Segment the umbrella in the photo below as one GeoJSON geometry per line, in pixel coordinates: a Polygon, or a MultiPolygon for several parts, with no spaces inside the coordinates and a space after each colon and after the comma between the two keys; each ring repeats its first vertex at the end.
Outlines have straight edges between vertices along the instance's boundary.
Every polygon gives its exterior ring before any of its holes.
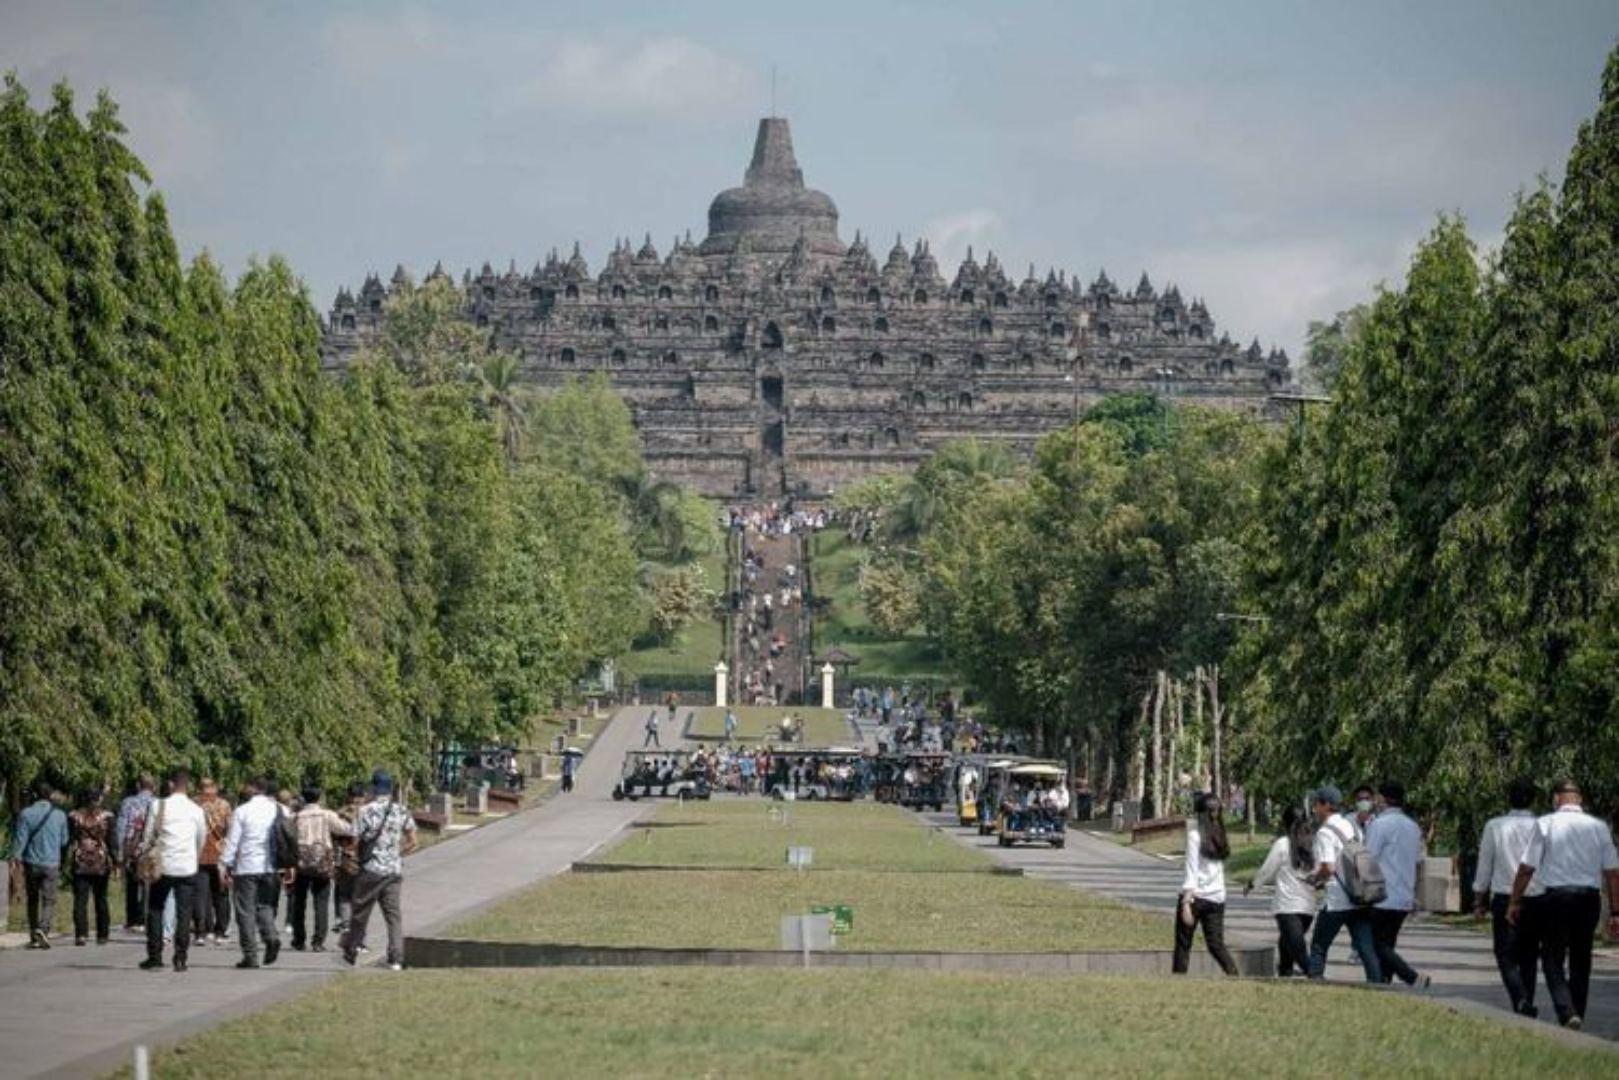
{"type": "Polygon", "coordinates": [[[566,756],[584,756],[584,751],[572,746],[568,746],[562,753],[566,756]]]}

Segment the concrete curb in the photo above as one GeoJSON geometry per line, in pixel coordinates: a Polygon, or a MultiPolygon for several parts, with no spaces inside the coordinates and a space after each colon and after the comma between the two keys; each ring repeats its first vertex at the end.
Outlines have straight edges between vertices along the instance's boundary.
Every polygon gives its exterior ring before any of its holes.
{"type": "MultiPolygon", "coordinates": [[[[407,964],[412,968],[686,967],[794,968],[804,966],[801,953],[786,951],[656,948],[475,941],[420,937],[406,937],[407,964]]],[[[826,969],[911,969],[1046,974],[1170,975],[1172,955],[1169,951],[1044,953],[836,952],[815,952],[809,966],[826,969]]],[[[1232,955],[1244,976],[1265,977],[1273,972],[1272,950],[1265,948],[1233,948],[1232,955]]],[[[1221,972],[1206,953],[1191,957],[1191,974],[1213,976],[1221,972]]]]}

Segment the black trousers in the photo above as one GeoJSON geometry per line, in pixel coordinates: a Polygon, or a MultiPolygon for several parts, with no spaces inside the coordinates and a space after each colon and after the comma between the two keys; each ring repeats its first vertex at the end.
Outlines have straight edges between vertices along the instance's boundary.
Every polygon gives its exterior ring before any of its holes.
{"type": "Polygon", "coordinates": [[[1239,972],[1224,943],[1224,904],[1194,898],[1192,903],[1193,925],[1188,927],[1181,918],[1177,907],[1175,919],[1175,942],[1172,963],[1173,973],[1186,973],[1189,968],[1190,952],[1197,927],[1202,926],[1207,950],[1227,975],[1235,977],[1239,972]]]}
{"type": "Polygon", "coordinates": [[[1540,897],[1525,898],[1521,905],[1518,923],[1514,925],[1505,917],[1510,904],[1510,895],[1491,895],[1492,937],[1493,949],[1500,976],[1514,1011],[1533,1005],[1539,962],[1539,931],[1537,927],[1540,905],[1540,897]]]}
{"type": "Polygon", "coordinates": [[[108,901],[109,874],[75,874],[73,881],[74,891],[73,915],[76,939],[86,939],[89,935],[89,902],[94,899],[96,939],[103,942],[109,938],[111,918],[108,901]]]}
{"type": "Polygon", "coordinates": [[[1409,912],[1374,908],[1369,913],[1372,926],[1373,939],[1377,954],[1383,983],[1390,983],[1395,976],[1408,985],[1415,984],[1419,975],[1397,952],[1398,937],[1409,912]]]}
{"type": "Polygon", "coordinates": [[[1549,994],[1553,1001],[1559,1021],[1566,1023],[1572,1016],[1585,1017],[1592,964],[1593,941],[1600,918],[1601,903],[1599,890],[1578,888],[1557,888],[1548,890],[1539,900],[1540,909],[1541,959],[1549,994]]]}
{"type": "Polygon", "coordinates": [[[148,918],[146,930],[148,959],[161,962],[163,953],[162,911],[170,894],[175,895],[176,915],[174,935],[174,961],[179,962],[187,961],[191,931],[191,920],[183,915],[192,910],[195,880],[195,874],[177,877],[164,875],[148,886],[148,918]]]}
{"type": "Polygon", "coordinates": [[[1309,968],[1309,950],[1308,935],[1315,916],[1311,914],[1283,913],[1274,916],[1278,929],[1278,976],[1285,978],[1296,973],[1300,976],[1307,976],[1309,968]]]}
{"type": "Polygon", "coordinates": [[[141,882],[136,872],[136,862],[130,861],[124,864],[125,925],[130,928],[143,926],[145,921],[147,885],[141,882]]]}
{"type": "Polygon", "coordinates": [[[301,950],[307,942],[316,947],[323,947],[328,931],[330,910],[329,900],[332,884],[331,879],[299,873],[294,883],[291,904],[292,945],[295,950],[301,950]],[[306,939],[306,914],[313,899],[313,934],[306,939]]]}
{"type": "Polygon", "coordinates": [[[194,932],[197,936],[212,935],[224,936],[228,931],[230,922],[231,900],[229,890],[222,885],[218,864],[199,866],[193,906],[194,932]]]}

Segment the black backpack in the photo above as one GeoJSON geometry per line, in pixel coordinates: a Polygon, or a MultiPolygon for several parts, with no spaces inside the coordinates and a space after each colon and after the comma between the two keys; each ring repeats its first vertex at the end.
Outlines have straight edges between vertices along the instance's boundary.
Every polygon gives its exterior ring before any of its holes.
{"type": "Polygon", "coordinates": [[[274,864],[278,871],[291,869],[296,870],[300,865],[296,827],[291,814],[281,811],[272,830],[274,864]]]}

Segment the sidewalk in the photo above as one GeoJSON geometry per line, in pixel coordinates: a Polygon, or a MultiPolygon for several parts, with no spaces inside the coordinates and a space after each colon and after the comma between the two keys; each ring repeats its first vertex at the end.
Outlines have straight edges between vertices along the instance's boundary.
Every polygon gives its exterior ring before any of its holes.
{"type": "MultiPolygon", "coordinates": [[[[922,815],[969,846],[981,848],[1007,864],[1025,869],[1026,875],[1080,888],[1163,914],[1166,947],[1172,942],[1174,909],[1182,878],[1182,865],[1071,828],[1064,850],[1036,847],[998,848],[993,840],[956,828],[952,815],[922,815]]],[[[1426,996],[1471,1009],[1483,1008],[1500,1019],[1523,1023],[1508,1011],[1506,995],[1499,982],[1489,935],[1417,921],[1409,924],[1400,937],[1400,954],[1416,969],[1433,977],[1433,986],[1426,996]]],[[[1609,1040],[1619,1040],[1619,966],[1599,959],[1593,972],[1584,1033],[1609,1040]]],[[[1229,893],[1226,922],[1228,940],[1275,946],[1276,932],[1266,896],[1241,897],[1240,886],[1229,893]]],[[[1349,961],[1347,935],[1341,934],[1329,955],[1328,980],[1359,983],[1364,979],[1359,965],[1349,961]]],[[[1542,980],[1535,998],[1542,1011],[1539,1024],[1554,1025],[1554,1014],[1542,980]]]]}
{"type": "MultiPolygon", "coordinates": [[[[232,969],[240,954],[235,946],[192,948],[188,974],[140,972],[145,946],[120,931],[108,947],[58,946],[49,951],[5,951],[0,958],[0,1080],[43,1075],[92,1076],[127,1062],[135,1044],[167,1042],[299,993],[344,970],[336,950],[319,955],[283,950],[276,966],[251,973],[232,969]]],[[[428,848],[407,861],[404,896],[407,933],[435,931],[468,916],[511,891],[565,870],[648,808],[643,804],[613,803],[609,793],[619,777],[623,751],[640,733],[634,717],[621,710],[599,735],[580,768],[574,793],[557,795],[543,805],[428,848]]],[[[371,957],[378,957],[386,934],[378,915],[370,929],[371,957]]]]}

